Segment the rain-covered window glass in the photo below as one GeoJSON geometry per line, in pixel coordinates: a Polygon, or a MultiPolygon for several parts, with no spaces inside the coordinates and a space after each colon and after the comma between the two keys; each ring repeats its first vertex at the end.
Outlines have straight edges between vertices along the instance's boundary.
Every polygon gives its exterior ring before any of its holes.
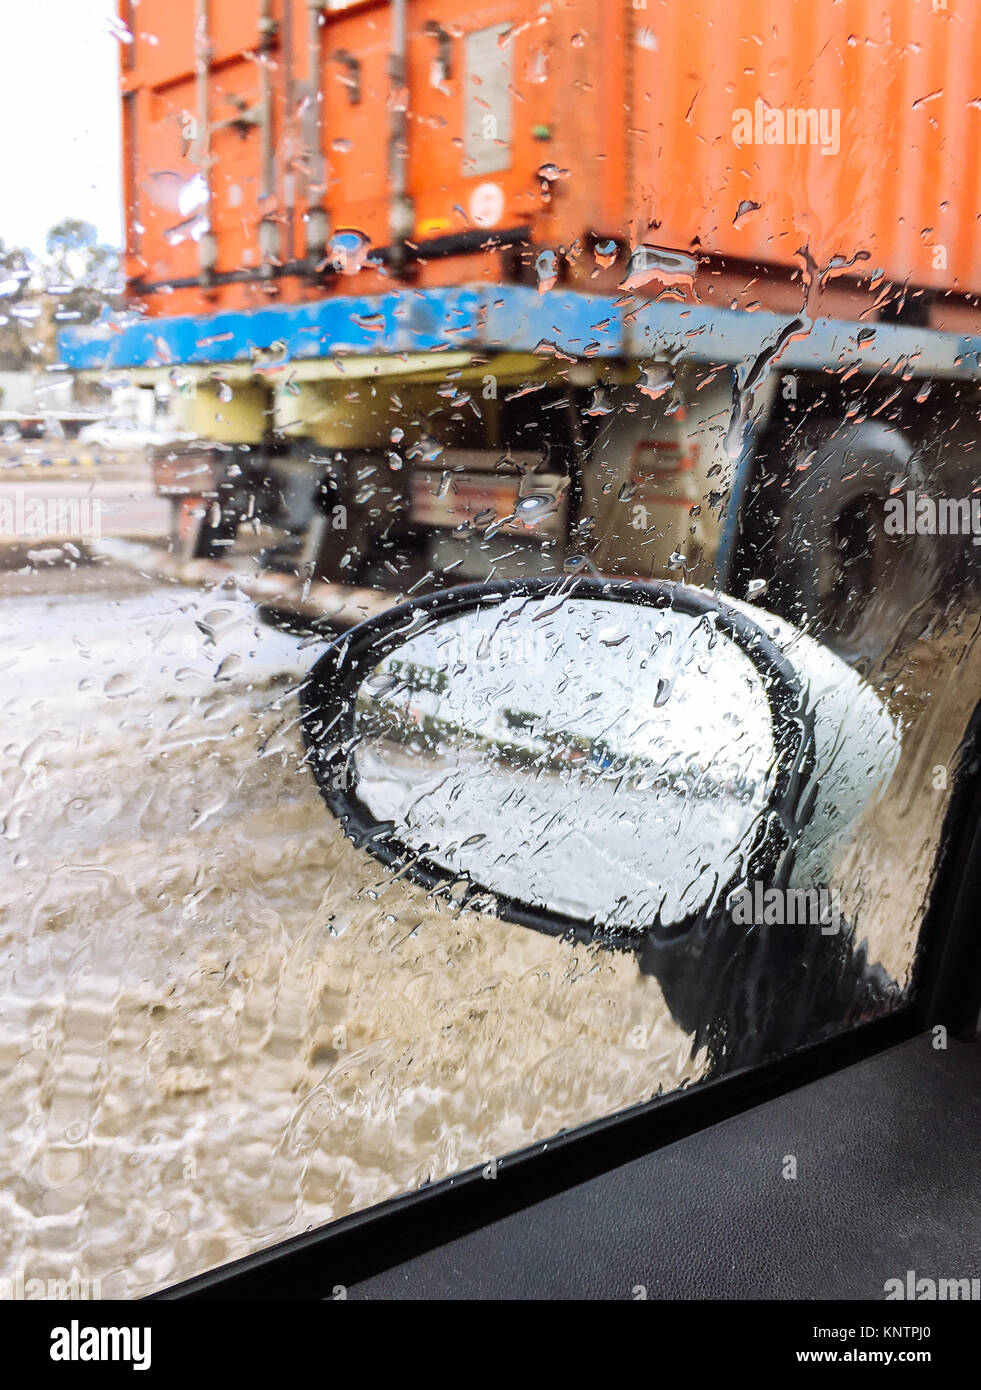
{"type": "Polygon", "coordinates": [[[910,997],[956,761],[981,674],[977,219],[981,10],[972,0],[636,0],[632,3],[433,0],[51,0],[4,9],[4,178],[0,196],[0,703],[3,727],[0,916],[0,1292],[58,1279],[84,1295],[135,1296],[620,1109],[783,1054],[901,1008],[910,997]]]}

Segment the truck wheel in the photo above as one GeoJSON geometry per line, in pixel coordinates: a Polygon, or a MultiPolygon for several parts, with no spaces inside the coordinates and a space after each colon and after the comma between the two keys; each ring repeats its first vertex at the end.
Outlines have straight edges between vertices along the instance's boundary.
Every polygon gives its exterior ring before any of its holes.
{"type": "Polygon", "coordinates": [[[885,501],[898,492],[927,490],[925,475],[909,443],[882,425],[867,422],[843,429],[830,420],[816,445],[813,434],[790,461],[787,495],[778,526],[773,594],[776,610],[816,635],[849,662],[869,666],[881,658],[922,618],[924,605],[938,587],[941,571],[935,537],[920,535],[889,536],[885,530],[885,501]]]}

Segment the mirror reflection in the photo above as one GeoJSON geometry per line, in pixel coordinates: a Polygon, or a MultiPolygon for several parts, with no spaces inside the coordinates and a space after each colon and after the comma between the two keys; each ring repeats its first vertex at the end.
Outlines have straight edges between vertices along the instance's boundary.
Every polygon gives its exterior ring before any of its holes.
{"type": "Polygon", "coordinates": [[[678,923],[707,906],[741,868],[773,791],[774,741],[765,681],[747,654],[716,627],[714,615],[576,598],[560,599],[519,598],[467,612],[411,637],[382,660],[360,687],[356,702],[354,763],[359,797],[378,821],[394,822],[396,839],[426,860],[498,895],[595,922],[598,928],[619,933],[678,923]]]}

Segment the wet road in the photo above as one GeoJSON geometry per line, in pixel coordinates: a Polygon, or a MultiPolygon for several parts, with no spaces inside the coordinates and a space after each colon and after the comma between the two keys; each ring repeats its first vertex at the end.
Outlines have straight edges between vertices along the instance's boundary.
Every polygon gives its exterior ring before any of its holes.
{"type": "Polygon", "coordinates": [[[237,592],[158,587],[103,566],[4,578],[0,622],[4,748],[0,830],[0,1276],[101,1278],[103,1296],[135,1296],[426,1181],[627,1105],[700,1073],[653,980],[641,977],[632,958],[576,947],[518,927],[437,906],[341,840],[301,762],[294,690],[318,649],[255,623],[252,606],[237,592]]]}
{"type": "Polygon", "coordinates": [[[0,543],[24,540],[38,545],[63,540],[96,541],[104,537],[148,538],[167,535],[169,524],[169,501],[154,494],[150,479],[111,477],[87,469],[88,476],[80,476],[77,470],[64,477],[52,476],[50,470],[19,470],[17,480],[0,477],[0,543]]]}
{"type": "MultiPolygon", "coordinates": [[[[697,1078],[704,1066],[667,1012],[656,980],[640,975],[632,957],[574,945],[432,901],[341,839],[302,761],[294,690],[320,648],[256,623],[252,605],[232,587],[203,592],[152,582],[106,563],[0,574],[0,711],[4,728],[0,815],[0,1278],[101,1278],[103,1296],[137,1296],[325,1221],[697,1078]]],[[[905,727],[902,762],[887,799],[869,809],[839,874],[845,912],[894,979],[907,980],[945,799],[936,771],[950,762],[981,685],[978,619],[966,610],[954,626],[934,634],[883,679],[883,693],[905,727]]]]}

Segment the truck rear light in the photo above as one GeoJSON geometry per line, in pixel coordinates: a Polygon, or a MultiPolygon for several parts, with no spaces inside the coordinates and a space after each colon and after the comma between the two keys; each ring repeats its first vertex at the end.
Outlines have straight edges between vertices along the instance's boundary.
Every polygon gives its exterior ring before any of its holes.
{"type": "Polygon", "coordinates": [[[197,497],[187,496],[180,501],[176,530],[177,539],[185,546],[189,546],[197,536],[204,513],[201,501],[197,497]]]}

